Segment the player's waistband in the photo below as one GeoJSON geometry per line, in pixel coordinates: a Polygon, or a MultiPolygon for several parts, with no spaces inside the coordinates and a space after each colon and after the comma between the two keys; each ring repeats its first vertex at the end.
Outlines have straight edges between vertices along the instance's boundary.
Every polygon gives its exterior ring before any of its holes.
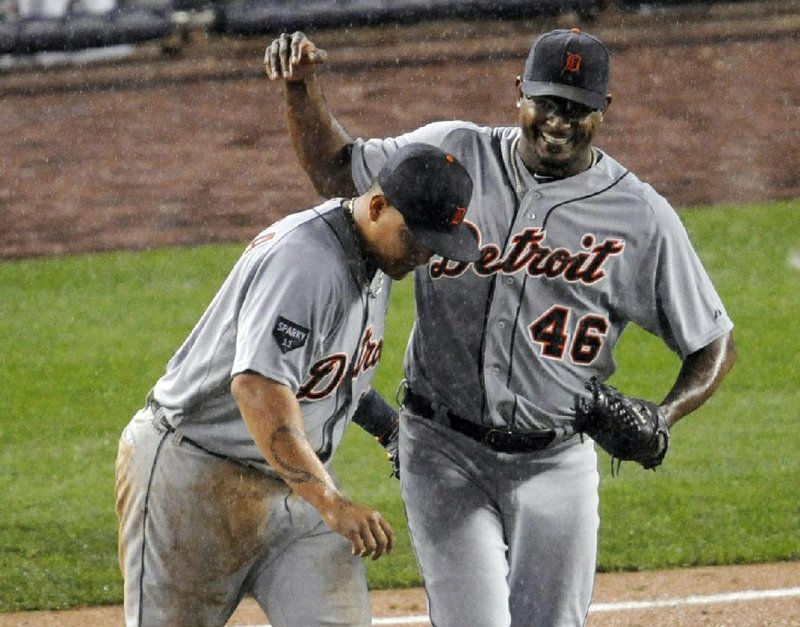
{"type": "MultiPolygon", "coordinates": [[[[255,467],[244,460],[239,459],[211,450],[182,433],[178,433],[167,418],[165,408],[153,398],[152,389],[146,399],[146,406],[152,414],[152,426],[160,433],[167,433],[177,435],[181,443],[185,443],[211,456],[241,465],[251,467],[255,467]]],[[[276,474],[264,473],[269,476],[280,480],[276,474]]]]}
{"type": "MultiPolygon", "coordinates": [[[[154,428],[160,433],[176,434],[176,430],[172,425],[167,418],[164,407],[154,400],[151,395],[148,395],[146,405],[152,414],[152,423],[154,428]]],[[[190,438],[180,434],[180,441],[183,442],[212,456],[231,461],[237,462],[239,461],[216,452],[209,450],[190,438]]]]}
{"type": "Polygon", "coordinates": [[[431,401],[415,393],[411,389],[406,389],[402,404],[415,414],[427,419],[433,420],[488,446],[497,452],[510,453],[524,453],[544,450],[556,441],[558,432],[553,429],[524,432],[515,432],[505,429],[480,425],[467,420],[449,411],[438,410],[431,401]]]}

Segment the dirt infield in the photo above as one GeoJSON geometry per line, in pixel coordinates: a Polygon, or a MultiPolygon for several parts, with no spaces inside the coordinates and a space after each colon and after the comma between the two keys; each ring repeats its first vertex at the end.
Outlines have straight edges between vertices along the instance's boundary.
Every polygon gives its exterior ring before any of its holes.
{"type": "MultiPolygon", "coordinates": [[[[635,573],[601,574],[597,577],[593,605],[586,627],[777,627],[800,625],[800,563],[782,563],[769,565],[703,568],[635,573]],[[785,596],[777,595],[777,591],[784,591],[785,596]]],[[[122,608],[115,606],[54,612],[34,612],[0,615],[0,627],[103,627],[122,624],[122,608]]],[[[406,590],[377,591],[372,594],[373,616],[378,624],[417,627],[431,625],[426,619],[426,602],[422,589],[415,588],[406,590]]],[[[265,615],[251,599],[244,601],[228,623],[230,627],[265,625],[265,615]]]]}
{"type": "MultiPolygon", "coordinates": [[[[132,59],[115,64],[32,71],[0,72],[0,211],[0,258],[223,241],[246,241],[277,216],[311,205],[318,200],[291,151],[284,122],[281,87],[264,79],[261,60],[268,39],[209,39],[196,32],[177,56],[162,55],[158,46],[143,46],[132,59]]],[[[796,69],[800,64],[800,2],[777,1],[725,4],[646,17],[609,10],[586,28],[608,42],[613,56],[611,89],[615,97],[598,143],[679,206],[800,196],[800,82],[796,69]]],[[[331,56],[323,79],[329,101],[345,125],[356,135],[395,134],[435,119],[464,118],[487,124],[515,124],[513,81],[536,32],[577,23],[570,15],[538,20],[499,22],[448,22],[312,33],[331,56]]]]}

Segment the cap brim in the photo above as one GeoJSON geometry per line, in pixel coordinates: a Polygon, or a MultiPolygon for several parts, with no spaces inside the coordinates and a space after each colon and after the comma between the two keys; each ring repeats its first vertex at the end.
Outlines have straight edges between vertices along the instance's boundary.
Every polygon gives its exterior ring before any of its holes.
{"type": "Polygon", "coordinates": [[[457,261],[468,262],[475,262],[482,256],[473,231],[463,223],[450,231],[445,232],[428,229],[420,226],[408,225],[409,229],[418,243],[424,246],[440,256],[457,261]]]}
{"type": "Polygon", "coordinates": [[[559,97],[578,102],[593,109],[598,110],[604,109],[606,105],[606,95],[593,92],[588,90],[559,83],[526,80],[522,82],[522,92],[528,96],[552,96],[559,97]]]}

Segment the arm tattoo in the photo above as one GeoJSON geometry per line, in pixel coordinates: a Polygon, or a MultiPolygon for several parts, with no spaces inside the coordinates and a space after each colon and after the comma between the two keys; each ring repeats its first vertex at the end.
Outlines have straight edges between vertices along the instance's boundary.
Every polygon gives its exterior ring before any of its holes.
{"type": "Polygon", "coordinates": [[[284,460],[277,450],[279,439],[290,442],[292,437],[299,437],[305,439],[305,435],[301,430],[291,427],[284,426],[276,429],[273,433],[270,439],[270,451],[277,466],[275,469],[288,483],[323,483],[323,481],[318,477],[304,469],[293,466],[284,460]]]}

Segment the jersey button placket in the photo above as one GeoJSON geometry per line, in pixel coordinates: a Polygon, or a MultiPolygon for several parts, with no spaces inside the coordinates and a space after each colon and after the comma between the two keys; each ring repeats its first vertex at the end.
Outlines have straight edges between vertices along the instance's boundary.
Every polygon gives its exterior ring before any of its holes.
{"type": "MultiPolygon", "coordinates": [[[[490,409],[502,398],[508,396],[504,390],[506,381],[505,374],[509,367],[510,353],[514,328],[513,316],[519,305],[520,291],[518,273],[498,276],[489,317],[492,322],[487,328],[487,340],[484,345],[484,355],[487,368],[487,376],[495,382],[487,386],[487,399],[490,409]]],[[[520,215],[514,228],[518,231],[525,218],[520,215]]],[[[504,252],[507,256],[513,245],[509,240],[509,244],[504,252]]]]}
{"type": "Polygon", "coordinates": [[[544,195],[539,191],[534,191],[529,195],[533,200],[527,210],[526,217],[527,215],[528,220],[532,221],[536,220],[538,208],[537,206],[542,199],[544,195]]]}
{"type": "MultiPolygon", "coordinates": [[[[484,345],[484,357],[489,378],[495,380],[495,386],[488,385],[486,390],[487,400],[490,412],[498,408],[498,403],[509,400],[512,395],[507,386],[507,376],[510,366],[512,344],[516,322],[514,317],[518,311],[524,283],[522,276],[526,271],[522,268],[510,274],[498,276],[488,318],[495,321],[491,326],[487,326],[487,340],[484,345]]],[[[538,208],[536,199],[543,195],[536,190],[531,190],[524,197],[511,230],[511,234],[520,234],[527,229],[531,228],[529,220],[534,218],[538,208]]],[[[512,235],[508,240],[503,251],[504,258],[509,255],[515,245],[515,239],[512,235]]]]}

